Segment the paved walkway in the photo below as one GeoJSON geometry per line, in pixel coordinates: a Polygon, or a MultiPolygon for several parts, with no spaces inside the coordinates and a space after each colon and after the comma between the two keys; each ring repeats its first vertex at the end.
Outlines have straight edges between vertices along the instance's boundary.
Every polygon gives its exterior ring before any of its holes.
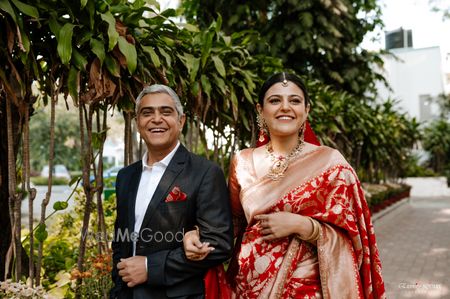
{"type": "Polygon", "coordinates": [[[417,192],[423,192],[427,189],[430,190],[428,181],[424,180],[416,183],[413,189],[417,190],[411,198],[403,200],[391,209],[374,215],[374,225],[383,268],[383,276],[386,284],[387,298],[450,298],[450,199],[445,188],[440,196],[436,193],[429,197],[417,196],[417,192]]]}

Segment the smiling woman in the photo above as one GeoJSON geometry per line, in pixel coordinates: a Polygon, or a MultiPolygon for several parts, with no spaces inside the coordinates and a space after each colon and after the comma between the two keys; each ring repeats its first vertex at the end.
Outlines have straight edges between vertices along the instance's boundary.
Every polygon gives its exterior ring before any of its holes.
{"type": "MultiPolygon", "coordinates": [[[[229,177],[229,191],[235,226],[236,248],[228,269],[228,283],[237,298],[346,298],[385,298],[384,286],[379,257],[369,211],[361,186],[354,170],[338,151],[326,146],[315,145],[304,139],[307,118],[310,108],[308,93],[301,79],[292,74],[279,73],[268,79],[262,86],[257,107],[261,132],[268,137],[269,142],[264,146],[246,149],[235,154],[231,163],[229,177]]],[[[198,261],[209,255],[204,249],[195,245],[201,243],[196,232],[187,232],[184,240],[187,258],[198,261]]]]}

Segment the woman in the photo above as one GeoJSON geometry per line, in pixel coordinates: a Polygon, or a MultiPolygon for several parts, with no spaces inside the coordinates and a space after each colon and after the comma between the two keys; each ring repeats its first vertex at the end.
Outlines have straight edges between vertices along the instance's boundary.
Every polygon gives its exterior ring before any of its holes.
{"type": "MultiPolygon", "coordinates": [[[[264,141],[264,134],[271,140],[264,146],[242,150],[234,156],[230,169],[229,183],[230,197],[235,223],[236,249],[227,272],[234,295],[238,298],[384,298],[385,294],[378,251],[368,208],[359,182],[354,170],[337,150],[324,146],[318,146],[303,140],[310,103],[305,85],[297,76],[283,72],[273,76],[265,82],[259,94],[258,113],[258,123],[262,132],[260,141],[264,141]]],[[[185,241],[186,256],[194,261],[204,258],[212,248],[200,242],[196,232],[186,234],[185,241]]]]}

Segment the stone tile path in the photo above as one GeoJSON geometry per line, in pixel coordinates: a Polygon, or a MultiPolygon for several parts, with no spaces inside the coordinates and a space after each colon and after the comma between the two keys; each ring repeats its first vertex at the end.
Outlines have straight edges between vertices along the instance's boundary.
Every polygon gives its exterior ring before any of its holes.
{"type": "MultiPolygon", "coordinates": [[[[373,218],[383,269],[383,276],[386,284],[387,298],[450,298],[450,196],[440,196],[420,197],[414,196],[402,201],[389,211],[380,212],[380,215],[375,214],[373,218]]],[[[416,190],[422,192],[422,189],[416,186],[416,190]]]]}

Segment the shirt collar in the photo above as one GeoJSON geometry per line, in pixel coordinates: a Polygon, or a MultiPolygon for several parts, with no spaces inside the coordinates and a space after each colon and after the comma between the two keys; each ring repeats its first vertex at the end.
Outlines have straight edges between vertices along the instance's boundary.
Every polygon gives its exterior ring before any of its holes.
{"type": "Polygon", "coordinates": [[[175,154],[180,145],[180,143],[178,140],[177,144],[173,150],[165,157],[161,160],[157,162],[156,162],[152,165],[148,165],[147,160],[148,162],[148,151],[145,152],[142,158],[142,167],[144,171],[146,168],[150,168],[154,165],[161,165],[165,167],[167,167],[175,154]]]}

